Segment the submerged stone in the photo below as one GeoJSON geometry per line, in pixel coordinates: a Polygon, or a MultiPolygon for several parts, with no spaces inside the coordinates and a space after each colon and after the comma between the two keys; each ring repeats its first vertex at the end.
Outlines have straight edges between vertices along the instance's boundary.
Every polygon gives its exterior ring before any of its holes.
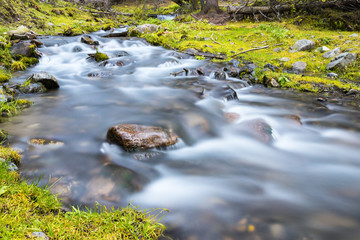
{"type": "Polygon", "coordinates": [[[166,147],[175,144],[178,140],[178,136],[170,131],[161,127],[140,125],[134,124],[120,124],[110,128],[107,133],[107,138],[110,143],[116,144],[124,148],[124,150],[128,151],[143,150],[160,147],[166,147]]]}

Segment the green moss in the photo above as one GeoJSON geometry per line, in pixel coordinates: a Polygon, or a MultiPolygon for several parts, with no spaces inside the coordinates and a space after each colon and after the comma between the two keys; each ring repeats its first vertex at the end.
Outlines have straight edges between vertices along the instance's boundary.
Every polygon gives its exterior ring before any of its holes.
{"type": "Polygon", "coordinates": [[[22,64],[23,62],[26,67],[27,67],[35,65],[38,63],[39,63],[39,59],[32,57],[28,58],[30,57],[23,57],[21,60],[22,64]]]}
{"type": "Polygon", "coordinates": [[[0,83],[8,82],[11,78],[11,74],[9,72],[2,69],[0,69],[0,83]]]}
{"type": "Polygon", "coordinates": [[[3,117],[9,117],[15,115],[21,111],[23,109],[31,106],[32,104],[32,102],[28,100],[21,99],[17,99],[17,100],[8,101],[4,101],[0,102],[0,111],[3,117]]]}
{"type": "MultiPolygon", "coordinates": [[[[13,149],[8,147],[0,146],[0,158],[2,158],[10,162],[12,162],[19,166],[21,160],[21,156],[18,151],[17,151],[13,149]]],[[[0,184],[0,188],[2,184],[2,182],[1,181],[0,184]]],[[[0,177],[1,179],[1,175],[0,177]]]]}
{"type": "Polygon", "coordinates": [[[107,60],[110,58],[105,54],[100,52],[96,52],[95,56],[94,54],[94,59],[98,62],[105,61],[103,60],[107,60]]]}

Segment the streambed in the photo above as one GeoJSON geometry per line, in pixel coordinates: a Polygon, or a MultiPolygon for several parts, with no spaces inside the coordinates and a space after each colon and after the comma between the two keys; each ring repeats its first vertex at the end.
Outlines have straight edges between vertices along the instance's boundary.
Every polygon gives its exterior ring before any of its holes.
{"type": "Polygon", "coordinates": [[[53,191],[60,194],[65,206],[80,204],[91,206],[96,202],[109,206],[124,207],[130,202],[143,208],[167,208],[170,212],[161,220],[168,226],[168,234],[175,239],[255,239],[320,239],[360,239],[360,189],[357,184],[360,180],[360,109],[339,100],[318,101],[315,95],[251,86],[238,79],[216,80],[213,73],[200,76],[170,75],[183,69],[215,69],[218,65],[196,60],[184,54],[152,46],[140,39],[102,38],[103,32],[97,32],[90,36],[101,43],[99,50],[110,56],[109,64],[103,65],[87,59],[89,53],[96,53],[93,47],[80,42],[81,37],[42,37],[43,47],[39,49],[43,54],[39,64],[15,77],[14,82],[22,82],[33,73],[45,71],[55,76],[61,86],[59,90],[41,94],[25,95],[36,104],[0,126],[11,134],[10,144],[24,153],[20,170],[23,177],[35,179],[43,175],[42,182],[47,183],[50,175],[54,181],[59,180],[53,187],[53,191]],[[167,149],[156,149],[145,153],[130,153],[106,142],[107,128],[121,123],[130,123],[159,126],[170,128],[180,136],[180,141],[174,146],[167,149]],[[237,100],[228,100],[221,96],[229,85],[236,91],[237,100]],[[63,144],[36,145],[30,141],[34,138],[46,138],[63,144]]]}

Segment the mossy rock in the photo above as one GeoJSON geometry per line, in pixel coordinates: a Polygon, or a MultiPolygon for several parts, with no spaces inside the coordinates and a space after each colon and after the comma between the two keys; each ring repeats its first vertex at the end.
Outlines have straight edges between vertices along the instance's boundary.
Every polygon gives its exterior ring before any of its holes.
{"type": "Polygon", "coordinates": [[[94,54],[94,59],[98,62],[104,61],[109,59],[109,58],[105,53],[97,52],[98,53],[94,54]]]}

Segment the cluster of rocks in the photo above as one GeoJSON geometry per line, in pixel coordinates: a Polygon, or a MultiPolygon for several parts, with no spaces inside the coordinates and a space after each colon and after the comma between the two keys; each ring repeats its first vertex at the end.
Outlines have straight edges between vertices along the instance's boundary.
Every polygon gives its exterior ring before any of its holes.
{"type": "Polygon", "coordinates": [[[21,26],[17,28],[17,29],[9,31],[9,34],[11,38],[12,42],[12,46],[10,49],[12,55],[16,57],[32,57],[39,58],[43,55],[37,49],[37,47],[41,46],[43,44],[38,40],[37,39],[37,34],[34,32],[23,26],[21,26]]]}
{"type": "MultiPolygon", "coordinates": [[[[338,68],[343,68],[349,65],[355,61],[357,57],[357,53],[350,53],[351,49],[347,50],[343,54],[340,47],[331,50],[325,46],[322,46],[315,50],[318,52],[323,52],[325,53],[321,56],[325,59],[331,59],[329,63],[327,64],[326,69],[329,70],[334,70],[338,68]]],[[[311,51],[315,49],[315,42],[311,40],[303,39],[298,41],[290,48],[290,52],[303,51],[311,51]]],[[[297,72],[301,72],[305,71],[307,64],[304,62],[300,61],[293,64],[293,70],[297,72]]],[[[356,37],[356,35],[352,35],[352,37],[356,37]]]]}

